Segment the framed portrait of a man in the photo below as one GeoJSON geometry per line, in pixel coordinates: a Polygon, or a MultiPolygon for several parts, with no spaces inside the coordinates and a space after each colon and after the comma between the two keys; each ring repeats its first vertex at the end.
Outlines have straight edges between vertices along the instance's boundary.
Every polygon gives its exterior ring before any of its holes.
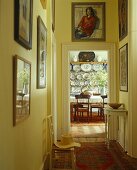
{"type": "Polygon", "coordinates": [[[118,9],[119,15],[119,40],[120,40],[124,39],[127,35],[128,31],[128,0],[119,0],[118,3],[118,7],[119,11],[118,9]]]}
{"type": "Polygon", "coordinates": [[[105,2],[87,2],[81,3],[77,2],[73,2],[72,5],[72,41],[105,41],[105,2]]]}

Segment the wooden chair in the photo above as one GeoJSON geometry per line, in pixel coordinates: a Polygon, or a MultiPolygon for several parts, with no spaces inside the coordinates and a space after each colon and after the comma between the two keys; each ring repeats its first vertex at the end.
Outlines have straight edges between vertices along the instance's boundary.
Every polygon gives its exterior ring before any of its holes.
{"type": "MultiPolygon", "coordinates": [[[[103,107],[101,100],[100,102],[95,102],[90,104],[90,113],[92,118],[92,109],[95,109],[93,108],[98,109],[98,116],[102,117],[101,116],[101,115],[103,107]]],[[[98,93],[93,93],[94,96],[100,96],[102,94],[98,93]]]]}
{"type": "Polygon", "coordinates": [[[59,155],[64,154],[69,154],[71,161],[71,166],[72,168],[68,170],[75,170],[75,152],[74,147],[62,148],[58,147],[56,144],[56,142],[54,142],[54,132],[53,128],[52,115],[49,115],[48,118],[49,131],[50,135],[50,170],[54,170],[52,169],[56,170],[53,167],[53,162],[58,161],[59,161],[60,158],[59,155]]]}
{"type": "Polygon", "coordinates": [[[89,116],[90,110],[90,102],[89,104],[90,95],[87,95],[81,94],[79,95],[75,95],[76,101],[76,118],[78,121],[83,118],[84,118],[84,114],[86,114],[87,122],[89,122],[89,118],[90,114],[89,116]]]}
{"type": "MultiPolygon", "coordinates": [[[[93,108],[97,108],[98,110],[98,116],[100,116],[104,121],[104,106],[106,103],[104,101],[105,98],[107,98],[107,95],[101,95],[102,101],[103,102],[95,103],[91,103],[90,108],[91,116],[92,114],[92,110],[93,108]]],[[[98,95],[100,95],[99,93],[98,95]]]]}
{"type": "Polygon", "coordinates": [[[92,116],[92,110],[93,108],[97,108],[98,110],[98,116],[102,117],[103,108],[103,104],[100,102],[98,103],[91,103],[90,108],[91,118],[92,116]]]}

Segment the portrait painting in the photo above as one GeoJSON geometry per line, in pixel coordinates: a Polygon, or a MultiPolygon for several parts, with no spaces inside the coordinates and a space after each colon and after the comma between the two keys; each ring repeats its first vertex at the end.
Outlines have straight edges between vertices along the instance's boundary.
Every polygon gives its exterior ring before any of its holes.
{"type": "Polygon", "coordinates": [[[128,91],[128,44],[125,44],[124,46],[120,48],[119,53],[119,64],[120,78],[120,91],[128,91]]]}
{"type": "Polygon", "coordinates": [[[105,39],[105,3],[103,2],[93,2],[77,3],[73,2],[72,5],[72,41],[104,41],[105,39]]]}
{"type": "Polygon", "coordinates": [[[46,64],[47,48],[47,30],[40,16],[38,16],[37,21],[37,88],[45,88],[46,86],[46,64]]]}
{"type": "Polygon", "coordinates": [[[127,35],[128,31],[128,0],[120,0],[118,1],[118,5],[119,11],[118,9],[119,15],[119,40],[120,40],[124,39],[127,35]]]}

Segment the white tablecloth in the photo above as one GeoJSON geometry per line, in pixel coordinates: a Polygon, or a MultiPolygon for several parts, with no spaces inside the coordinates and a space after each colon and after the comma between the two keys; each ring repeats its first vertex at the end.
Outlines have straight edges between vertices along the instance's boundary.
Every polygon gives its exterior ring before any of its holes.
{"type": "MultiPolygon", "coordinates": [[[[103,102],[103,101],[100,95],[98,96],[91,95],[90,99],[90,103],[98,103],[103,102]]],[[[70,102],[76,102],[75,96],[70,96],[70,102]]],[[[82,100],[84,100],[83,98],[82,100]]]]}

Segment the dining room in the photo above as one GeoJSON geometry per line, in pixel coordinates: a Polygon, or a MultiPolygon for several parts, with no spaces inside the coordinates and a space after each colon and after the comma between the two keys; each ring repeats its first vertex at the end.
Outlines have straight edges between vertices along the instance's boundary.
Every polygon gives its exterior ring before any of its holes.
{"type": "Polygon", "coordinates": [[[105,139],[105,128],[104,108],[106,105],[109,97],[108,78],[108,58],[107,51],[70,51],[69,55],[70,65],[70,100],[69,98],[70,106],[70,124],[71,134],[75,137],[90,137],[98,139],[105,139]],[[89,106],[87,106],[87,111],[85,110],[88,102],[89,102],[89,106]],[[88,100],[86,100],[86,96],[90,96],[88,100]],[[81,108],[78,107],[80,106],[81,108]]]}
{"type": "Polygon", "coordinates": [[[90,94],[90,101],[89,99],[90,105],[90,114],[92,117],[92,113],[98,112],[97,113],[97,114],[101,119],[102,114],[100,113],[104,112],[102,110],[104,106],[107,102],[109,93],[108,86],[108,60],[107,51],[70,51],[70,112],[71,122],[76,120],[77,118],[76,119],[77,113],[76,115],[77,110],[76,105],[76,95],[84,94],[86,95],[90,94]]]}

